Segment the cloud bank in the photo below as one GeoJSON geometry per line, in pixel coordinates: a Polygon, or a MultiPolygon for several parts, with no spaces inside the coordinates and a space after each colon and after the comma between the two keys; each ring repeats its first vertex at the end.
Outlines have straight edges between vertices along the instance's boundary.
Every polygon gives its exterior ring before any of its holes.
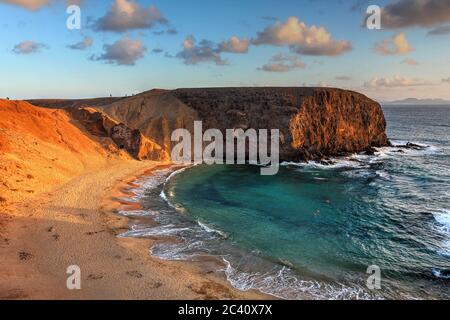
{"type": "Polygon", "coordinates": [[[383,28],[395,29],[400,28],[417,26],[422,27],[432,27],[443,23],[450,22],[450,0],[399,0],[384,7],[382,11],[382,24],[383,28]]]}
{"type": "Polygon", "coordinates": [[[299,57],[290,55],[280,54],[276,54],[278,55],[274,55],[268,63],[258,69],[269,72],[289,72],[296,69],[303,69],[307,66],[300,61],[299,57]]]}
{"type": "Polygon", "coordinates": [[[45,44],[27,40],[27,41],[20,42],[19,44],[15,45],[12,51],[17,54],[31,54],[40,52],[43,48],[44,49],[49,47],[45,44]]]}
{"type": "Polygon", "coordinates": [[[374,51],[382,55],[401,55],[406,54],[414,50],[408,42],[405,33],[398,33],[392,37],[394,38],[384,40],[376,44],[374,48],[374,51]]]}
{"type": "Polygon", "coordinates": [[[240,39],[236,36],[232,36],[228,41],[220,43],[219,46],[218,51],[221,52],[242,53],[247,53],[249,49],[250,44],[250,40],[246,39],[240,39]]]}
{"type": "Polygon", "coordinates": [[[92,46],[93,44],[93,39],[89,37],[85,37],[82,41],[79,42],[68,46],[68,48],[75,50],[85,50],[92,46]]]}
{"type": "Polygon", "coordinates": [[[160,24],[164,25],[168,23],[161,12],[154,6],[150,6],[147,8],[142,6],[137,2],[125,0],[115,0],[111,8],[106,15],[95,22],[94,28],[99,31],[125,32],[129,30],[144,29],[148,29],[152,28],[156,25],[160,24]]]}
{"type": "Polygon", "coordinates": [[[177,53],[175,57],[182,59],[186,65],[196,65],[202,63],[213,63],[219,66],[228,65],[228,61],[222,58],[222,53],[244,54],[248,52],[250,44],[250,40],[246,39],[241,39],[237,36],[233,36],[228,40],[217,44],[217,43],[204,39],[197,43],[196,39],[191,35],[186,38],[183,43],[183,50],[177,53]]]}
{"type": "Polygon", "coordinates": [[[396,75],[392,78],[386,77],[376,77],[371,79],[371,80],[364,83],[364,87],[369,88],[375,89],[386,88],[409,87],[415,86],[430,85],[421,79],[404,77],[405,76],[396,75]]]}
{"type": "Polygon", "coordinates": [[[50,0],[0,0],[0,3],[4,3],[22,7],[26,9],[34,11],[37,10],[46,5],[49,4],[50,0]]]}
{"type": "Polygon", "coordinates": [[[284,22],[278,22],[268,27],[263,31],[257,33],[257,37],[252,40],[252,44],[257,45],[289,46],[291,50],[299,54],[322,56],[337,56],[351,50],[353,45],[348,41],[342,41],[334,40],[331,35],[324,27],[308,26],[303,22],[299,21],[298,17],[290,17],[284,22]]]}
{"type": "Polygon", "coordinates": [[[404,64],[411,66],[418,66],[419,64],[419,62],[413,59],[405,59],[403,60],[399,63],[404,64]]]}
{"type": "MultiPolygon", "coordinates": [[[[31,11],[36,11],[40,9],[42,7],[51,3],[51,2],[55,2],[55,0],[0,0],[0,3],[4,3],[21,7],[31,11]]],[[[81,5],[83,2],[83,0],[67,0],[65,1],[66,5],[81,5]]]]}
{"type": "Polygon", "coordinates": [[[196,65],[200,63],[206,63],[211,62],[215,64],[221,66],[229,64],[227,61],[221,58],[220,53],[213,42],[204,39],[197,44],[196,39],[192,36],[188,36],[183,43],[183,50],[177,53],[176,57],[182,59],[186,65],[196,65]]]}
{"type": "Polygon", "coordinates": [[[123,37],[112,44],[107,44],[103,46],[104,53],[97,57],[93,56],[92,55],[91,60],[98,61],[102,60],[112,64],[132,66],[135,65],[136,61],[144,57],[144,53],[146,52],[146,48],[141,41],[131,39],[127,37],[123,37]]]}

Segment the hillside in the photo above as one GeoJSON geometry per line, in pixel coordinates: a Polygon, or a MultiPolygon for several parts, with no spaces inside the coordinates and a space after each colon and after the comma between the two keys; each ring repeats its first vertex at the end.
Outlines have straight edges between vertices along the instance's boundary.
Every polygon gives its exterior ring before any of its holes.
{"type": "Polygon", "coordinates": [[[103,106],[95,107],[114,119],[142,132],[146,136],[154,140],[169,153],[171,148],[170,135],[175,128],[186,128],[192,131],[193,120],[203,120],[203,130],[214,128],[222,130],[238,128],[271,129],[280,129],[280,159],[294,161],[316,159],[329,156],[362,151],[375,147],[389,145],[385,132],[386,124],[382,110],[379,104],[363,95],[355,92],[330,88],[284,88],[223,88],[179,89],[171,91],[153,90],[103,106]]]}
{"type": "Polygon", "coordinates": [[[113,119],[119,122],[124,123],[130,127],[135,129],[139,129],[145,136],[152,139],[166,150],[170,155],[171,145],[171,134],[174,129],[183,128],[193,130],[193,121],[199,119],[197,112],[185,104],[174,96],[172,91],[155,90],[151,90],[135,96],[115,102],[109,105],[98,107],[95,108],[105,113],[113,119]]]}
{"type": "MultiPolygon", "coordinates": [[[[390,145],[385,132],[386,124],[381,107],[378,103],[357,92],[331,88],[274,88],[264,88],[212,88],[165,90],[152,90],[127,98],[106,98],[83,100],[40,100],[35,103],[50,102],[53,109],[39,108],[25,102],[2,102],[7,108],[0,112],[12,112],[12,119],[17,118],[17,128],[10,128],[9,139],[1,138],[3,149],[10,148],[10,141],[14,141],[13,134],[29,135],[43,143],[49,148],[65,148],[76,154],[82,154],[81,158],[73,163],[78,163],[93,152],[102,153],[123,149],[135,159],[168,160],[172,148],[171,135],[174,129],[185,128],[193,132],[193,121],[198,120],[203,121],[203,129],[216,128],[222,131],[235,128],[280,129],[280,160],[294,161],[317,160],[332,156],[369,150],[373,147],[390,145]],[[26,121],[17,115],[23,113],[33,115],[26,121]],[[89,143],[78,143],[88,138],[89,143]],[[86,149],[81,152],[79,145],[86,149]],[[100,144],[107,142],[107,146],[100,144]]],[[[11,122],[3,120],[2,130],[7,130],[11,122]]],[[[6,114],[1,119],[6,119],[10,117],[6,114]]]]}
{"type": "Polygon", "coordinates": [[[46,192],[55,186],[60,185],[75,176],[88,169],[103,165],[110,159],[131,159],[127,153],[118,149],[109,137],[96,137],[88,133],[80,124],[76,123],[66,111],[41,108],[32,105],[26,102],[0,100],[0,206],[11,202],[15,202],[39,193],[46,192]]]}
{"type": "Polygon", "coordinates": [[[85,105],[94,106],[98,106],[107,105],[115,102],[124,99],[124,97],[105,97],[103,98],[81,99],[35,99],[27,100],[27,102],[33,105],[48,108],[55,108],[60,109],[81,107],[85,105]]]}

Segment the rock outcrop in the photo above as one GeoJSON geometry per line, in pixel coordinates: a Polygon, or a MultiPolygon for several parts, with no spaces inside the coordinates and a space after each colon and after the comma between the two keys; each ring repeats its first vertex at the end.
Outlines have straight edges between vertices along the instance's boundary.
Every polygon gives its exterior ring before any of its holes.
{"type": "Polygon", "coordinates": [[[93,135],[103,137],[109,137],[112,139],[119,149],[124,149],[133,157],[139,160],[149,160],[162,161],[169,160],[169,155],[163,148],[153,141],[141,134],[141,132],[137,129],[132,129],[122,123],[115,121],[103,113],[92,108],[86,107],[79,108],[74,108],[70,110],[74,118],[78,121],[93,135]]]}
{"type": "Polygon", "coordinates": [[[98,110],[103,112],[116,121],[125,124],[131,128],[140,130],[143,135],[153,140],[170,153],[172,144],[171,139],[171,135],[174,129],[181,128],[185,128],[189,130],[193,130],[193,121],[200,119],[197,112],[175,97],[173,91],[153,90],[101,107],[94,107],[98,110]]]}
{"type": "Polygon", "coordinates": [[[203,120],[203,129],[216,128],[221,130],[238,128],[247,129],[280,129],[280,160],[295,161],[321,159],[325,157],[365,151],[370,152],[373,147],[388,146],[389,142],[385,133],[386,123],[381,107],[378,103],[357,92],[331,88],[267,88],[229,88],[179,89],[171,91],[155,90],[147,92],[100,107],[96,107],[116,121],[137,130],[161,146],[169,153],[172,145],[170,139],[171,133],[174,129],[181,128],[192,130],[194,120],[203,120]]]}

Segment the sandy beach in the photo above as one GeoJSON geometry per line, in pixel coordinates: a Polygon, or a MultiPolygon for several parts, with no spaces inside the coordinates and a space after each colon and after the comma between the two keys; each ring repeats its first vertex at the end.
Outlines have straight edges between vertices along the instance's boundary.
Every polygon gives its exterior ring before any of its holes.
{"type": "Polygon", "coordinates": [[[170,164],[160,162],[125,160],[111,160],[101,167],[86,171],[53,190],[18,203],[4,210],[1,223],[2,237],[0,247],[2,259],[0,263],[0,299],[256,299],[269,297],[256,292],[241,292],[232,288],[221,273],[217,273],[216,266],[208,268],[208,263],[198,263],[163,261],[150,256],[148,251],[153,240],[117,238],[117,235],[127,230],[128,219],[114,214],[114,210],[124,204],[117,201],[117,197],[125,195],[126,191],[137,176],[150,173],[152,169],[170,164]],[[66,286],[67,277],[66,268],[75,264],[81,268],[81,290],[68,290],[66,286]]]}

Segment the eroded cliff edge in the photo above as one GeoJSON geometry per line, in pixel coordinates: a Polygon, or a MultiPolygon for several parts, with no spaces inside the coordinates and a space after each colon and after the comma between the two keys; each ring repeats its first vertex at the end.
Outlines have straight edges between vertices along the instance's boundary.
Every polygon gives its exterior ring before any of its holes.
{"type": "Polygon", "coordinates": [[[335,88],[313,88],[262,87],[258,88],[210,88],[166,90],[152,90],[96,109],[105,113],[113,119],[141,132],[145,136],[159,144],[169,154],[172,146],[170,136],[174,129],[183,128],[193,131],[193,120],[203,120],[203,129],[216,128],[222,130],[239,128],[246,129],[280,129],[280,160],[291,161],[300,161],[316,159],[370,150],[374,147],[388,146],[389,142],[386,135],[386,122],[380,104],[359,93],[335,88]]]}

